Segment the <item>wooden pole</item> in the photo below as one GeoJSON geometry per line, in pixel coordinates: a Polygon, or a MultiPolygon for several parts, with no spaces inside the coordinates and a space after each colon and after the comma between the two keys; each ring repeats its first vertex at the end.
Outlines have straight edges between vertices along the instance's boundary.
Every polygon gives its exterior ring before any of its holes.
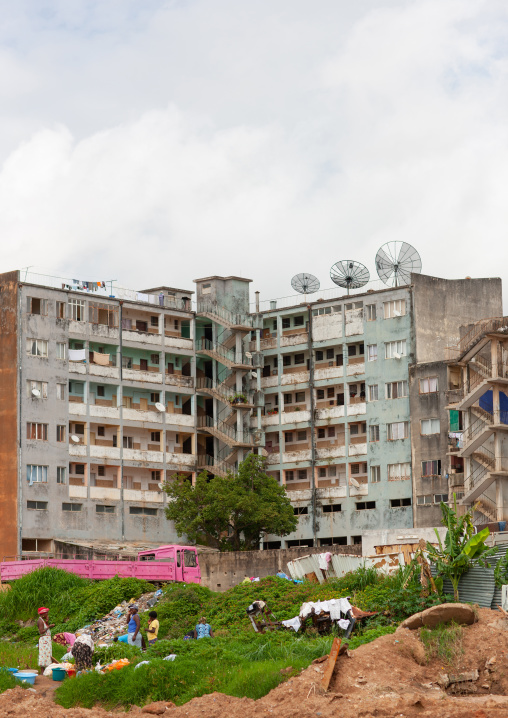
{"type": "Polygon", "coordinates": [[[321,685],[324,691],[327,691],[329,686],[339,653],[340,648],[341,644],[341,639],[335,637],[333,641],[331,650],[329,656],[326,669],[322,680],[321,685]]]}

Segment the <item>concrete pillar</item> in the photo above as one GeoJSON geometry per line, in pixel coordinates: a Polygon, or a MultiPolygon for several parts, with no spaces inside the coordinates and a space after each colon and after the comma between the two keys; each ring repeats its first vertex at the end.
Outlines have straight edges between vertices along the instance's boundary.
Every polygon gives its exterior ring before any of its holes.
{"type": "Polygon", "coordinates": [[[491,361],[492,365],[491,374],[493,378],[498,377],[498,356],[499,342],[495,339],[491,339],[491,361]]]}
{"type": "Polygon", "coordinates": [[[500,423],[500,398],[499,393],[500,395],[499,387],[493,386],[493,417],[494,423],[500,423]]]}

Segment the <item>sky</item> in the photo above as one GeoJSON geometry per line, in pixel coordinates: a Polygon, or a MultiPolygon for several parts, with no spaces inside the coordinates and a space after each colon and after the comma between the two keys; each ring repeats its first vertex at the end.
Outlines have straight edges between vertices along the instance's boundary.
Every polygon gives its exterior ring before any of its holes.
{"type": "Polygon", "coordinates": [[[406,241],[418,248],[425,273],[448,278],[499,276],[508,281],[508,4],[503,0],[313,0],[45,0],[0,0],[0,203],[1,271],[31,266],[30,272],[94,281],[116,279],[119,286],[137,289],[160,284],[193,289],[193,279],[217,274],[249,277],[263,300],[294,294],[290,284],[293,274],[306,271],[318,276],[322,288],[331,288],[330,267],[340,259],[354,259],[366,265],[375,280],[375,251],[387,241],[406,241]]]}

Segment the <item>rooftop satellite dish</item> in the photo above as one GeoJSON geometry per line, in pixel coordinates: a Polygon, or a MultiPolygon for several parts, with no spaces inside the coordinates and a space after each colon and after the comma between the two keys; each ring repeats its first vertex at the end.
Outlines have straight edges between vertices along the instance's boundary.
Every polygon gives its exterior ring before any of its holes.
{"type": "Polygon", "coordinates": [[[247,351],[245,353],[245,357],[251,359],[252,357],[252,353],[247,351]]]}
{"type": "Polygon", "coordinates": [[[396,287],[402,285],[410,284],[411,278],[411,273],[421,273],[422,269],[422,264],[420,256],[416,249],[411,245],[405,242],[399,241],[392,241],[384,244],[377,252],[375,262],[378,275],[381,280],[388,286],[396,287]]]}
{"type": "Polygon", "coordinates": [[[291,285],[293,289],[299,293],[304,294],[310,294],[314,293],[319,290],[320,286],[320,282],[314,275],[306,273],[301,273],[294,276],[291,281],[291,285]]]}
{"type": "Polygon", "coordinates": [[[35,397],[39,398],[41,394],[40,390],[39,390],[35,388],[31,390],[32,395],[35,397]]]}
{"type": "Polygon", "coordinates": [[[155,405],[156,409],[160,412],[164,412],[166,411],[166,407],[162,403],[158,402],[155,405]]]}
{"type": "Polygon", "coordinates": [[[258,375],[256,372],[251,372],[251,377],[255,379],[257,379],[258,375]]]}
{"type": "Polygon", "coordinates": [[[362,264],[353,260],[341,260],[333,265],[330,270],[330,276],[333,282],[339,286],[347,289],[348,296],[351,289],[357,289],[363,287],[370,280],[370,274],[368,269],[362,264]]]}
{"type": "Polygon", "coordinates": [[[350,485],[351,485],[356,488],[359,488],[360,486],[359,482],[353,478],[351,476],[350,481],[350,485]]]}
{"type": "Polygon", "coordinates": [[[72,434],[71,436],[70,434],[70,439],[73,443],[77,444],[80,443],[80,439],[78,435],[72,434]]]}

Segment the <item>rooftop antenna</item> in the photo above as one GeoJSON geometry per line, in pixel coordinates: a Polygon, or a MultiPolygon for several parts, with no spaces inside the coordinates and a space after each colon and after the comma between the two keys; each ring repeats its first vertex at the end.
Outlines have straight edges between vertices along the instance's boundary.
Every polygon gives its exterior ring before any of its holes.
{"type": "Polygon", "coordinates": [[[397,287],[403,285],[410,284],[411,280],[411,273],[421,273],[422,269],[422,262],[419,253],[413,246],[408,243],[400,241],[392,241],[384,244],[377,252],[375,262],[378,275],[381,280],[388,286],[397,287]]]}
{"type": "Polygon", "coordinates": [[[306,295],[314,293],[320,289],[320,282],[314,275],[307,273],[301,273],[294,276],[291,281],[292,288],[297,292],[305,295],[305,302],[306,300],[306,295]]]}
{"type": "Polygon", "coordinates": [[[332,265],[330,272],[330,277],[335,284],[346,289],[349,297],[350,289],[357,289],[363,287],[370,280],[370,274],[367,268],[362,264],[353,260],[341,260],[332,265]]]}

